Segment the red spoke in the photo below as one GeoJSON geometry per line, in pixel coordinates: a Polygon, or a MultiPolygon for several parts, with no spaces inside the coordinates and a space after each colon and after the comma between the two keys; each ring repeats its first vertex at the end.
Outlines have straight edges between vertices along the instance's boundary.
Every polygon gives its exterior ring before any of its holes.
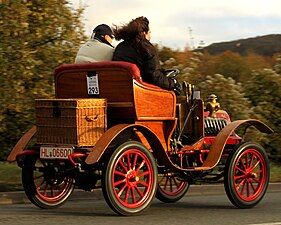
{"type": "Polygon", "coordinates": [[[250,186],[248,181],[246,181],[247,185],[247,197],[251,196],[250,195],[250,186]]]}
{"type": "Polygon", "coordinates": [[[125,176],[127,175],[119,171],[115,170],[114,173],[114,174],[122,176],[126,177],[125,176]]]}
{"type": "Polygon", "coordinates": [[[242,156],[239,161],[240,161],[245,171],[246,171],[246,168],[242,158],[242,156]]]}
{"type": "Polygon", "coordinates": [[[242,170],[240,167],[236,166],[235,166],[235,170],[236,169],[243,173],[244,174],[245,174],[245,170],[242,170]]]}
{"type": "Polygon", "coordinates": [[[127,174],[128,170],[127,168],[121,160],[119,160],[119,162],[122,167],[126,172],[127,174]]]}
{"type": "Polygon", "coordinates": [[[175,178],[174,176],[173,178],[172,178],[174,182],[178,189],[180,187],[180,183],[178,183],[178,182],[175,178]]]}
{"type": "Polygon", "coordinates": [[[245,177],[245,175],[241,175],[239,176],[235,176],[234,178],[235,182],[237,180],[245,177]]]}
{"type": "Polygon", "coordinates": [[[140,177],[145,176],[149,174],[149,171],[146,171],[142,173],[137,176],[140,177]]]}
{"type": "Polygon", "coordinates": [[[246,180],[242,180],[242,181],[239,186],[243,183],[243,184],[240,192],[242,196],[244,193],[246,180]]]}
{"type": "Polygon", "coordinates": [[[247,152],[245,155],[245,159],[246,157],[245,162],[246,162],[245,165],[246,163],[246,168],[248,168],[248,157],[249,153],[247,152]]]}
{"type": "Polygon", "coordinates": [[[236,186],[237,190],[238,190],[245,180],[243,178],[236,186]]]}
{"type": "Polygon", "coordinates": [[[46,184],[44,189],[43,196],[47,196],[47,191],[48,185],[46,184]]]}
{"type": "Polygon", "coordinates": [[[260,164],[260,160],[257,160],[257,161],[251,169],[253,170],[260,164]]]}
{"type": "Polygon", "coordinates": [[[252,164],[254,160],[255,156],[256,157],[253,153],[251,159],[249,166],[249,168],[252,168],[252,164]]]}
{"type": "Polygon", "coordinates": [[[139,181],[138,184],[142,185],[143,186],[148,187],[149,185],[149,183],[147,183],[139,181]]]}
{"type": "Polygon", "coordinates": [[[164,177],[166,178],[165,186],[164,184],[164,188],[166,191],[167,185],[169,180],[168,177],[164,177]]]}
{"type": "Polygon", "coordinates": [[[246,170],[244,166],[243,165],[244,169],[244,171],[241,167],[240,169],[240,165],[236,165],[234,169],[241,171],[240,172],[245,174],[246,172],[246,170]]]}
{"type": "Polygon", "coordinates": [[[262,181],[255,178],[252,179],[257,182],[259,185],[261,182],[262,181]]]}
{"type": "Polygon", "coordinates": [[[124,180],[120,180],[118,181],[113,183],[113,185],[114,187],[121,184],[122,183],[126,182],[126,179],[122,179],[124,180]]]}
{"type": "Polygon", "coordinates": [[[255,194],[256,190],[256,189],[252,181],[249,182],[255,194]]]}
{"type": "Polygon", "coordinates": [[[127,203],[128,203],[129,195],[130,189],[129,185],[128,188],[126,190],[124,202],[127,203]]]}
{"type": "Polygon", "coordinates": [[[161,185],[163,180],[167,177],[164,176],[160,179],[159,184],[160,185],[161,185]]]}
{"type": "Polygon", "coordinates": [[[257,174],[258,173],[263,173],[263,170],[262,170],[253,171],[257,174]]]}
{"type": "Polygon", "coordinates": [[[135,170],[136,165],[138,156],[139,155],[135,154],[133,162],[132,169],[135,170]]]}
{"type": "Polygon", "coordinates": [[[55,196],[54,187],[52,185],[50,191],[51,189],[51,196],[54,197],[55,196]]]}
{"type": "Polygon", "coordinates": [[[137,186],[135,187],[138,193],[141,197],[141,198],[144,197],[143,191],[142,193],[141,191],[137,186]]]}
{"type": "Polygon", "coordinates": [[[117,194],[119,197],[121,196],[124,191],[127,186],[128,188],[127,184],[124,184],[124,185],[117,194]]]}
{"type": "Polygon", "coordinates": [[[130,153],[127,153],[126,155],[127,163],[127,167],[129,171],[131,169],[130,160],[130,153]]]}
{"type": "Polygon", "coordinates": [[[174,191],[173,190],[172,180],[173,179],[169,178],[170,188],[170,192],[174,191]]]}
{"type": "Polygon", "coordinates": [[[131,190],[131,194],[133,203],[135,204],[137,202],[136,199],[134,191],[134,187],[132,187],[131,190]]]}
{"type": "Polygon", "coordinates": [[[137,173],[141,168],[142,168],[145,163],[145,161],[144,159],[136,170],[137,173]]]}

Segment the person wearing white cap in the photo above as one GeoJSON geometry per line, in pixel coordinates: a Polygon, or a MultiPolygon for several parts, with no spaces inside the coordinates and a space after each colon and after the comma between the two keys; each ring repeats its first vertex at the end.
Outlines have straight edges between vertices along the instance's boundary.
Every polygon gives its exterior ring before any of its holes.
{"type": "Polygon", "coordinates": [[[104,61],[111,61],[113,56],[114,48],[112,45],[113,38],[114,38],[112,30],[108,25],[104,24],[100,24],[94,29],[90,39],[86,43],[81,46],[77,54],[75,59],[75,63],[95,62],[104,61]]]}

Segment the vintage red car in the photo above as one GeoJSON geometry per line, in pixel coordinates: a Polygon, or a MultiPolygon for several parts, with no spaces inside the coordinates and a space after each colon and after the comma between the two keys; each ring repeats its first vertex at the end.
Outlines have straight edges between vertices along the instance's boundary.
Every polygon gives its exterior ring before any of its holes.
{"type": "MultiPolygon", "coordinates": [[[[186,194],[190,185],[205,182],[224,182],[225,190],[230,201],[238,208],[250,208],[259,203],[266,192],[269,181],[269,161],[264,148],[254,142],[246,142],[235,133],[236,128],[244,126],[246,132],[248,127],[255,127],[260,131],[268,134],[273,132],[266,124],[254,119],[231,121],[227,113],[219,108],[216,102],[206,104],[195,94],[193,86],[184,82],[184,95],[176,97],[174,91],[168,91],[142,81],[140,72],[136,65],[124,62],[99,62],[91,63],[61,65],[55,71],[55,99],[39,99],[35,101],[36,115],[36,125],[27,131],[12,150],[8,158],[11,162],[16,160],[22,171],[22,181],[25,192],[31,202],[41,208],[52,208],[60,206],[69,198],[75,187],[88,191],[101,187],[106,202],[117,213],[123,215],[134,215],[142,212],[149,207],[154,197],[166,203],[176,202],[186,194]]],[[[170,75],[175,75],[177,71],[171,71],[170,75]]]]}

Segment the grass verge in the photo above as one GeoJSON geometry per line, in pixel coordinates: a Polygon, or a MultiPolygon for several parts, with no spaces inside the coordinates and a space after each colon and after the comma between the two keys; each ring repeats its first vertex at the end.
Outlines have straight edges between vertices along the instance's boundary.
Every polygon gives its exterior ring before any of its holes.
{"type": "Polygon", "coordinates": [[[18,167],[16,163],[0,162],[0,192],[9,191],[16,191],[23,190],[21,180],[21,168],[18,167]]]}

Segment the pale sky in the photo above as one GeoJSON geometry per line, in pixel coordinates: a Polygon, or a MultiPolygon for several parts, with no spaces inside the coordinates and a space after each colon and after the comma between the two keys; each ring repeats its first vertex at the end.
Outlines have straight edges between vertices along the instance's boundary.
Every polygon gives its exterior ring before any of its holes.
{"type": "Polygon", "coordinates": [[[151,42],[175,49],[182,49],[187,46],[190,47],[197,47],[203,41],[205,46],[209,45],[213,43],[229,41],[271,34],[281,34],[281,0],[179,0],[83,0],[68,0],[76,9],[79,5],[86,6],[86,9],[83,18],[85,26],[85,33],[89,36],[96,25],[103,23],[110,25],[122,25],[139,16],[145,16],[150,20],[151,36],[151,42]]]}

